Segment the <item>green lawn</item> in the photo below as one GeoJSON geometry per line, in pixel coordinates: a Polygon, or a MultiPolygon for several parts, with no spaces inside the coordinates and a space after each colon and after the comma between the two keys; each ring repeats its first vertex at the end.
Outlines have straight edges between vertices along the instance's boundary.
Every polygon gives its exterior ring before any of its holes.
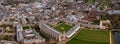
{"type": "Polygon", "coordinates": [[[38,34],[42,37],[48,39],[45,35],[40,32],[40,28],[36,27],[38,28],[32,28],[35,29],[38,34]]]}
{"type": "Polygon", "coordinates": [[[106,5],[107,7],[109,4],[109,0],[101,0],[99,1],[103,4],[100,6],[100,9],[104,9],[106,5]]]}
{"type": "Polygon", "coordinates": [[[112,9],[119,10],[120,10],[120,7],[117,7],[115,8],[112,9]]]}
{"type": "Polygon", "coordinates": [[[94,4],[94,0],[87,0],[87,3],[90,4],[94,4]]]}
{"type": "Polygon", "coordinates": [[[104,14],[99,16],[101,17],[101,20],[107,20],[107,18],[105,18],[104,14]]]}
{"type": "Polygon", "coordinates": [[[75,36],[72,40],[67,43],[68,44],[109,44],[109,32],[107,31],[103,31],[97,30],[99,31],[96,30],[92,30],[84,29],[82,30],[78,33],[79,34],[75,36]]]}
{"type": "Polygon", "coordinates": [[[29,26],[23,26],[23,30],[30,29],[29,26]]]}
{"type": "Polygon", "coordinates": [[[98,20],[94,21],[93,20],[93,23],[90,23],[94,25],[99,25],[100,21],[98,20]]]}
{"type": "Polygon", "coordinates": [[[0,25],[0,27],[5,27],[1,25],[0,25]]]}
{"type": "Polygon", "coordinates": [[[72,28],[73,27],[64,23],[60,23],[55,26],[53,28],[60,32],[66,31],[65,32],[72,28]]]}
{"type": "Polygon", "coordinates": [[[6,32],[10,33],[14,33],[14,31],[12,30],[6,32]]]}

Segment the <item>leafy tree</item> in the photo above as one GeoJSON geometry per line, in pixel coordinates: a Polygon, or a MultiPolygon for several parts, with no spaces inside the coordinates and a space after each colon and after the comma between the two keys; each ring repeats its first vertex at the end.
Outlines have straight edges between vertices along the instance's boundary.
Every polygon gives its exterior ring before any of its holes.
{"type": "Polygon", "coordinates": [[[114,28],[116,29],[120,29],[120,14],[114,14],[112,15],[107,15],[108,19],[112,21],[111,22],[114,28]]]}

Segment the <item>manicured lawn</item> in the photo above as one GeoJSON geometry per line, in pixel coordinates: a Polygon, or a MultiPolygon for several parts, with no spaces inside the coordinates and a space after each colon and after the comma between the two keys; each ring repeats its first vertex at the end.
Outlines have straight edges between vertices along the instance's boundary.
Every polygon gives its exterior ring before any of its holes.
{"type": "Polygon", "coordinates": [[[72,40],[67,43],[68,44],[109,44],[109,32],[108,31],[94,30],[83,29],[78,33],[79,34],[75,36],[72,40]]]}
{"type": "Polygon", "coordinates": [[[5,26],[1,26],[0,24],[0,27],[4,27],[5,26]]]}
{"type": "Polygon", "coordinates": [[[116,10],[120,10],[119,6],[118,8],[113,8],[116,10]]]}
{"type": "Polygon", "coordinates": [[[104,15],[104,14],[100,16],[101,18],[101,20],[107,20],[107,19],[104,15]]]}
{"type": "Polygon", "coordinates": [[[104,9],[106,8],[104,7],[109,5],[107,3],[103,3],[100,7],[100,9],[104,9]]]}
{"type": "Polygon", "coordinates": [[[99,25],[100,21],[98,20],[94,21],[93,20],[93,23],[90,23],[94,25],[99,25]]]}
{"type": "Polygon", "coordinates": [[[55,29],[60,32],[66,31],[65,32],[72,28],[73,27],[64,23],[59,23],[59,24],[53,27],[55,29]]]}
{"type": "Polygon", "coordinates": [[[107,7],[109,3],[109,0],[102,0],[100,1],[102,4],[100,7],[100,9],[104,9],[106,5],[107,7]]]}
{"type": "Polygon", "coordinates": [[[87,3],[90,4],[94,4],[94,0],[87,0],[87,3]]]}
{"type": "Polygon", "coordinates": [[[40,28],[36,27],[38,28],[34,28],[37,33],[42,37],[48,39],[45,35],[40,32],[40,28]]]}
{"type": "Polygon", "coordinates": [[[14,33],[14,31],[12,30],[6,32],[10,33],[14,33]]]}
{"type": "Polygon", "coordinates": [[[23,26],[23,30],[30,29],[29,26],[23,26]]]}
{"type": "Polygon", "coordinates": [[[67,43],[68,44],[110,44],[108,43],[100,42],[88,41],[82,40],[75,38],[72,39],[72,40],[67,43]]]}

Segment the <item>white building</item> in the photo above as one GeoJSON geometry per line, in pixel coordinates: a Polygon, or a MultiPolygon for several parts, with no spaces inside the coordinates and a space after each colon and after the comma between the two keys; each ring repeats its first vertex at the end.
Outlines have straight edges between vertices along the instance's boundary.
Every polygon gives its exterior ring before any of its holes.
{"type": "Polygon", "coordinates": [[[68,15],[67,18],[68,21],[73,22],[77,22],[79,20],[79,16],[73,15],[68,15]]]}
{"type": "Polygon", "coordinates": [[[106,12],[109,14],[120,14],[120,10],[110,10],[106,12]]]}
{"type": "Polygon", "coordinates": [[[66,37],[69,38],[73,36],[77,31],[79,31],[80,28],[80,24],[77,24],[67,32],[66,33],[66,37]]]}

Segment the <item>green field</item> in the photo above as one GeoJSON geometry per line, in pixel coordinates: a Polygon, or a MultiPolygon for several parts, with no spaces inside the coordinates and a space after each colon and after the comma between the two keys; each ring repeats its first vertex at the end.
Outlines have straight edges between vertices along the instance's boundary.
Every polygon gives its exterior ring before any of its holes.
{"type": "Polygon", "coordinates": [[[69,29],[73,27],[64,23],[60,23],[55,26],[53,28],[60,32],[66,31],[65,32],[69,30],[69,29]]]}
{"type": "Polygon", "coordinates": [[[78,33],[79,34],[75,36],[72,40],[67,43],[68,44],[109,44],[109,32],[107,31],[93,30],[83,29],[78,33]]]}

